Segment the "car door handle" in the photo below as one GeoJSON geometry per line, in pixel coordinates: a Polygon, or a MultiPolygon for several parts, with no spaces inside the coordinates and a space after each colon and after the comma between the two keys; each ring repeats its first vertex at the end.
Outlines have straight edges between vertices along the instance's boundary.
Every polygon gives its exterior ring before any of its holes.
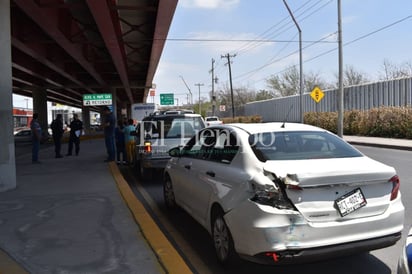
{"type": "Polygon", "coordinates": [[[184,167],[189,170],[191,169],[191,165],[185,165],[184,167]]]}
{"type": "Polygon", "coordinates": [[[206,174],[211,177],[215,177],[215,173],[212,171],[207,171],[206,174]]]}

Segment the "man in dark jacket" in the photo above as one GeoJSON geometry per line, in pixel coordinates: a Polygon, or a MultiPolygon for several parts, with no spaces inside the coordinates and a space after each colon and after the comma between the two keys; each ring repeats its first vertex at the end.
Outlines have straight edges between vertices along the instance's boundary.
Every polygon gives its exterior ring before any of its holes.
{"type": "Polygon", "coordinates": [[[51,127],[53,138],[54,143],[55,147],[55,158],[60,158],[64,157],[61,154],[61,142],[64,131],[63,127],[63,123],[62,114],[57,114],[55,119],[52,122],[50,127],[51,127]]]}
{"type": "Polygon", "coordinates": [[[108,155],[108,158],[104,161],[106,162],[110,162],[115,160],[115,132],[116,122],[115,117],[111,109],[107,106],[105,106],[103,110],[105,116],[103,122],[102,126],[104,129],[105,143],[108,155]]]}
{"type": "Polygon", "coordinates": [[[65,156],[72,156],[73,144],[75,145],[75,150],[76,156],[78,156],[80,149],[80,137],[82,134],[83,129],[83,125],[82,121],[78,119],[78,115],[77,114],[73,114],[73,119],[69,126],[70,128],[70,134],[69,141],[68,152],[65,156]]]}

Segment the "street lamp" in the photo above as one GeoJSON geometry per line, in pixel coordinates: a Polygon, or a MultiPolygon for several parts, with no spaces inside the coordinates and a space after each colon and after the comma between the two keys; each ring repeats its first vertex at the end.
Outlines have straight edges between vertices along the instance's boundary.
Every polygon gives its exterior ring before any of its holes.
{"type": "Polygon", "coordinates": [[[287,3],[286,4],[286,0],[283,0],[284,3],[298,30],[299,34],[299,53],[300,73],[300,85],[299,89],[300,97],[300,122],[303,123],[303,78],[303,74],[302,55],[302,34],[301,30],[290,9],[287,3]]]}

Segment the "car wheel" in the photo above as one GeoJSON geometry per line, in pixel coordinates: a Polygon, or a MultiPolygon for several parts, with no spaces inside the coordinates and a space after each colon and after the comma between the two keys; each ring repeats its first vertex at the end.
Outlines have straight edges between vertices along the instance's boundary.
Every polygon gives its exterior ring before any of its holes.
{"type": "Polygon", "coordinates": [[[168,209],[174,209],[176,208],[176,204],[174,192],[172,183],[171,179],[167,176],[166,175],[163,186],[163,192],[164,200],[165,204],[168,209]]]}
{"type": "Polygon", "coordinates": [[[217,258],[220,263],[225,265],[233,263],[237,257],[237,255],[234,249],[234,245],[232,237],[229,229],[224,220],[222,211],[221,211],[215,215],[212,221],[212,234],[213,242],[217,258]]]}

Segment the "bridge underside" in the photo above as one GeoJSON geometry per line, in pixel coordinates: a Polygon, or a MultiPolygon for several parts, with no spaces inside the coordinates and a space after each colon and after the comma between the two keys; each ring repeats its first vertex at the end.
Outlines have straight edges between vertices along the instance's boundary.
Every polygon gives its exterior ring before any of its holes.
{"type": "Polygon", "coordinates": [[[75,107],[81,107],[83,94],[115,92],[118,103],[131,104],[145,101],[157,67],[178,0],[15,0],[11,0],[11,28],[13,93],[31,97],[34,91],[41,89],[47,93],[47,100],[75,107]]]}

